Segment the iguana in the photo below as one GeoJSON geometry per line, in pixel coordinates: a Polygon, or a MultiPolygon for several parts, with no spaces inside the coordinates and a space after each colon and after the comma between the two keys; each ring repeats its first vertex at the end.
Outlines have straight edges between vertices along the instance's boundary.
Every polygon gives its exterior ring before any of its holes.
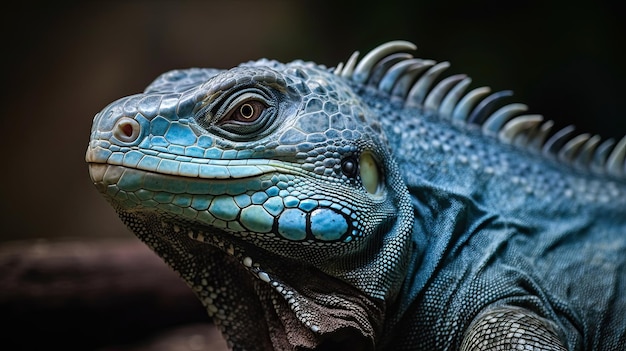
{"type": "Polygon", "coordinates": [[[485,86],[468,90],[472,80],[464,75],[439,76],[450,64],[412,57],[413,43],[394,40],[377,47],[360,59],[358,52],[334,68],[299,60],[285,64],[263,58],[227,70],[194,68],[163,73],[141,93],[117,100],[95,115],[86,157],[93,182],[114,208],[124,223],[182,277],[197,295],[233,349],[238,350],[509,350],[625,350],[626,342],[626,137],[618,142],[575,132],[572,126],[552,132],[553,123],[528,112],[526,104],[506,103],[511,91],[491,93],[485,86]]]}

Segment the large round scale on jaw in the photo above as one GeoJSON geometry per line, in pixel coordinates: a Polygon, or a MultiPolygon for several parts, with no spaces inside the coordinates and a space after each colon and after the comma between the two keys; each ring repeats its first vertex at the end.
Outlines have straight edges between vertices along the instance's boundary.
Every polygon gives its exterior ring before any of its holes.
{"type": "Polygon", "coordinates": [[[302,240],[306,238],[306,213],[299,209],[286,209],[280,216],[278,219],[278,231],[280,235],[288,239],[293,240],[302,240]]]}
{"type": "Polygon", "coordinates": [[[310,219],[310,226],[311,232],[316,239],[324,241],[333,241],[341,239],[347,232],[349,228],[348,223],[343,215],[331,209],[325,208],[319,208],[311,212],[310,219]]]}
{"type": "Polygon", "coordinates": [[[359,167],[360,177],[363,185],[367,192],[371,194],[375,194],[379,191],[380,181],[381,181],[377,161],[371,153],[366,151],[360,155],[359,163],[359,167]]]}

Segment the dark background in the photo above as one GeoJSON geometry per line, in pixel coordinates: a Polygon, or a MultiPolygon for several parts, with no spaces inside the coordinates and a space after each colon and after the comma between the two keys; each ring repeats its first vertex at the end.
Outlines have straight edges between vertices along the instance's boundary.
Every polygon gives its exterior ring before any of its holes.
{"type": "MultiPolygon", "coordinates": [[[[447,74],[465,73],[473,77],[473,86],[489,85],[494,90],[513,89],[516,101],[530,105],[531,111],[555,120],[558,128],[573,123],[580,130],[618,138],[626,133],[624,101],[626,75],[624,45],[626,22],[615,1],[531,1],[521,2],[448,0],[403,2],[275,1],[131,1],[97,2],[62,1],[13,3],[13,9],[4,8],[0,17],[2,39],[0,117],[0,224],[0,249],[15,255],[5,262],[18,259],[23,252],[9,241],[48,238],[69,238],[80,241],[96,238],[134,239],[91,184],[84,159],[93,115],[111,101],[140,91],[160,73],[174,68],[201,67],[229,68],[243,61],[264,57],[287,61],[300,58],[332,66],[347,59],[354,50],[365,52],[383,42],[396,39],[411,40],[419,46],[415,56],[453,63],[447,74]]],[[[42,308],[26,299],[21,309],[13,301],[15,294],[1,302],[0,307],[13,306],[16,313],[0,312],[18,330],[48,330],[49,336],[59,334],[54,323],[65,314],[76,317],[73,326],[56,325],[66,335],[88,339],[103,333],[93,329],[92,309],[73,300],[42,308]],[[31,326],[32,318],[40,321],[40,329],[31,326]]],[[[123,299],[126,289],[117,287],[112,299],[97,312],[124,315],[110,320],[144,326],[159,313],[149,314],[152,305],[138,306],[150,296],[123,299]]],[[[82,251],[71,257],[92,257],[92,261],[112,260],[108,264],[120,268],[129,259],[128,252],[115,259],[106,257],[104,246],[100,255],[82,251]]],[[[109,266],[94,264],[94,271],[62,286],[80,286],[101,275],[98,270],[109,266]]],[[[35,284],[53,275],[39,269],[31,279],[35,284]]],[[[0,289],[13,268],[0,267],[0,289]]],[[[98,285],[108,290],[112,283],[105,279],[98,285]]],[[[43,290],[38,299],[45,300],[50,294],[43,290]]],[[[146,291],[150,282],[141,282],[146,291]]],[[[29,335],[31,343],[38,335],[29,335]]]]}

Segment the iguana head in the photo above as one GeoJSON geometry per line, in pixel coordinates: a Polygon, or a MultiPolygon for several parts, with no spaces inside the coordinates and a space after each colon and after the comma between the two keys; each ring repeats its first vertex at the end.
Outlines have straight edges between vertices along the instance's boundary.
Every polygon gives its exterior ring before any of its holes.
{"type": "Polygon", "coordinates": [[[92,180],[130,229],[173,267],[194,290],[234,346],[248,348],[278,348],[331,346],[345,343],[370,349],[381,326],[386,304],[392,303],[404,276],[413,220],[408,194],[390,154],[376,114],[355,94],[355,83],[344,77],[350,68],[333,71],[316,64],[297,61],[286,64],[261,59],[228,70],[194,69],[173,71],[160,76],[143,93],[116,100],[95,116],[86,157],[92,180]]]}

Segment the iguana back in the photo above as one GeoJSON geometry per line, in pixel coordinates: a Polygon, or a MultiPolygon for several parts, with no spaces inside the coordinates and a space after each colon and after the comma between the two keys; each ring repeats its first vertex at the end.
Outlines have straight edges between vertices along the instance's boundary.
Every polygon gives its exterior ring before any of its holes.
{"type": "Polygon", "coordinates": [[[358,54],[333,69],[299,60],[286,64],[265,60],[250,62],[228,70],[193,69],[168,72],[155,80],[144,92],[112,103],[95,116],[87,156],[93,181],[132,231],[158,253],[193,288],[234,349],[361,349],[494,350],[508,347],[549,350],[618,350],[626,348],[626,137],[617,143],[586,134],[576,134],[571,126],[551,133],[552,123],[537,115],[526,115],[526,105],[505,102],[511,93],[468,88],[472,81],[462,74],[438,78],[449,64],[414,58],[406,52],[415,49],[411,43],[396,41],[379,46],[358,61],[358,54]]]}

